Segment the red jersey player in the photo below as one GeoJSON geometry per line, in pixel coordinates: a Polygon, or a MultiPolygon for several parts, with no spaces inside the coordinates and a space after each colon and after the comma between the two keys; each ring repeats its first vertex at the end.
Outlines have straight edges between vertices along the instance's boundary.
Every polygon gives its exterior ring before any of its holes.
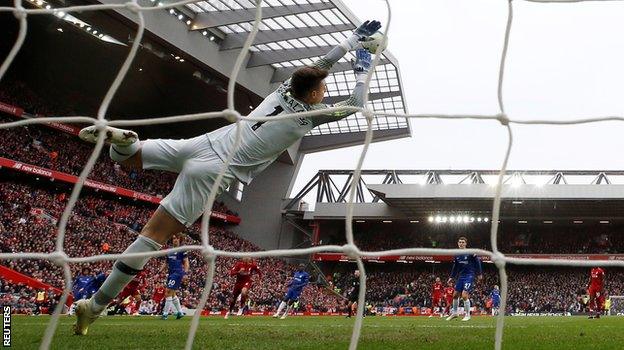
{"type": "Polygon", "coordinates": [[[160,315],[162,307],[162,303],[165,298],[165,293],[166,293],[165,289],[162,284],[157,284],[154,290],[152,297],[156,309],[155,313],[160,315]]]}
{"type": "Polygon", "coordinates": [[[430,316],[431,318],[437,311],[441,314],[442,313],[441,304],[442,299],[443,289],[444,288],[440,278],[436,277],[435,281],[432,286],[432,312],[430,316]]]}
{"type": "Polygon", "coordinates": [[[141,270],[141,272],[135,276],[135,277],[122,291],[118,297],[120,301],[122,301],[130,296],[134,298],[136,302],[140,304],[141,300],[141,291],[144,287],[146,283],[146,270],[141,270]]]}
{"type": "Polygon", "coordinates": [[[238,312],[238,316],[242,315],[242,311],[247,299],[248,292],[252,285],[252,275],[254,272],[260,275],[260,271],[257,265],[249,258],[243,258],[241,261],[237,262],[233,268],[229,271],[231,276],[236,276],[236,283],[235,283],[229,308],[225,315],[226,320],[232,312],[238,296],[240,295],[240,307],[238,312]]]}
{"type": "Polygon", "coordinates": [[[144,287],[146,283],[146,270],[141,270],[135,277],[122,291],[118,296],[111,304],[116,303],[115,314],[125,309],[128,305],[132,305],[131,306],[132,313],[137,310],[141,302],[141,292],[144,287]],[[127,303],[123,302],[128,298],[130,298],[127,303]]]}
{"type": "Polygon", "coordinates": [[[443,315],[446,314],[450,314],[450,309],[452,305],[453,301],[453,296],[455,288],[452,280],[449,280],[449,282],[444,290],[445,308],[443,315]]]}
{"type": "Polygon", "coordinates": [[[590,298],[589,303],[590,314],[589,318],[600,318],[600,314],[604,307],[604,294],[603,296],[604,279],[605,273],[603,269],[599,267],[594,267],[591,271],[590,284],[589,282],[588,293],[590,298]]]}

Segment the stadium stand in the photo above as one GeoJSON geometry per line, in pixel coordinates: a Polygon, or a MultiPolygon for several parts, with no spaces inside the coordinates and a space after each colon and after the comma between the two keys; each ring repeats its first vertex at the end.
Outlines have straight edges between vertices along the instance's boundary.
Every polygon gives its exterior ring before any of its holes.
{"type": "MultiPolygon", "coordinates": [[[[78,175],[83,166],[86,162],[92,150],[90,146],[81,141],[73,135],[69,135],[38,126],[1,130],[0,156],[71,174],[78,175]]],[[[104,152],[99,158],[91,175],[91,179],[113,184],[146,193],[161,196],[169,192],[175,180],[175,175],[164,172],[124,171],[118,164],[114,164],[104,152]]],[[[6,86],[11,86],[11,90],[4,89],[0,91],[0,102],[18,106],[34,115],[41,116],[56,115],[69,112],[66,110],[54,107],[47,107],[49,102],[41,99],[24,84],[19,82],[15,82],[6,86]]],[[[14,119],[4,115],[2,122],[14,121],[14,119]]]]}
{"type": "MultiPolygon", "coordinates": [[[[69,196],[70,188],[61,184],[38,184],[22,178],[3,173],[5,184],[0,191],[2,218],[0,249],[4,252],[30,251],[35,252],[50,252],[54,249],[55,225],[69,196]]],[[[66,251],[70,256],[86,256],[108,252],[112,253],[121,252],[134,238],[151,214],[153,207],[91,193],[80,199],[68,226],[68,237],[66,251]]],[[[0,131],[0,156],[55,170],[77,175],[89,156],[90,148],[73,136],[40,126],[33,126],[0,131]]],[[[114,163],[105,155],[101,155],[91,175],[93,179],[160,196],[169,191],[175,180],[175,175],[164,172],[126,172],[114,163]]],[[[256,311],[272,307],[280,299],[286,287],[284,283],[295,266],[276,259],[262,259],[259,264],[263,274],[262,280],[252,291],[256,311]]],[[[41,99],[24,84],[16,82],[8,89],[0,90],[0,101],[16,105],[37,115],[51,115],[71,112],[41,99]]],[[[8,263],[9,267],[54,286],[63,287],[61,269],[47,261],[16,261],[8,263]]],[[[219,258],[213,292],[207,308],[216,311],[224,310],[233,282],[227,271],[234,263],[233,259],[219,258]]],[[[191,308],[196,305],[205,276],[199,255],[191,253],[191,275],[181,296],[183,304],[191,308]]],[[[254,251],[260,249],[221,227],[211,227],[211,240],[216,248],[227,250],[254,251]]],[[[338,304],[336,295],[319,291],[320,287],[314,286],[305,292],[308,310],[327,311],[338,304]]],[[[144,296],[151,296],[158,281],[164,281],[166,276],[160,270],[162,260],[151,262],[147,267],[149,275],[159,277],[149,280],[154,283],[145,287],[144,296]]],[[[89,264],[93,271],[106,272],[111,268],[110,261],[89,264]]],[[[212,210],[232,215],[237,215],[220,202],[216,202],[212,210]]],[[[33,312],[33,308],[26,306],[16,309],[25,312],[33,312]]],[[[73,266],[73,275],[77,274],[82,266],[73,266]]],[[[2,115],[2,121],[12,121],[13,117],[2,115]]],[[[29,291],[21,287],[20,294],[28,295],[29,291]]],[[[196,225],[191,229],[196,235],[200,231],[196,225]]]]}
{"type": "MultiPolygon", "coordinates": [[[[79,140],[76,136],[63,133],[38,125],[28,127],[18,128],[10,131],[5,129],[0,130],[0,156],[42,167],[75,175],[79,175],[91,152],[90,146],[79,140]]],[[[160,197],[169,192],[176,178],[175,174],[161,171],[126,171],[118,164],[113,162],[104,152],[98,159],[94,169],[90,175],[91,179],[107,183],[160,197]]],[[[51,102],[40,98],[22,82],[16,81],[0,89],[0,101],[12,105],[17,106],[34,116],[42,117],[70,112],[60,107],[48,107],[55,104],[51,102]]],[[[213,209],[230,215],[239,216],[231,211],[221,202],[216,202],[213,209]]],[[[0,122],[7,122],[14,121],[15,117],[5,114],[0,114],[0,122]]]]}
{"type": "MultiPolygon", "coordinates": [[[[30,181],[3,174],[3,185],[0,191],[0,200],[2,204],[2,223],[0,245],[3,251],[28,251],[49,252],[54,249],[55,220],[60,214],[67,199],[67,185],[38,181],[30,181]]],[[[106,243],[110,253],[121,251],[146,221],[152,210],[148,205],[125,201],[91,191],[80,199],[69,226],[66,250],[71,256],[87,256],[101,253],[106,243]]],[[[511,277],[509,311],[531,311],[540,312],[580,310],[580,300],[587,277],[586,271],[581,269],[524,269],[512,268],[509,273],[511,277]]],[[[367,301],[376,307],[428,307],[430,302],[430,286],[433,274],[445,279],[449,272],[447,264],[434,270],[423,263],[413,265],[391,264],[377,268],[372,267],[368,278],[367,301]]],[[[252,289],[253,311],[271,310],[282,296],[287,278],[294,266],[277,259],[261,259],[259,263],[264,275],[252,289]]],[[[223,310],[227,304],[233,281],[228,272],[234,261],[227,258],[218,258],[215,281],[208,308],[213,311],[223,310]]],[[[62,287],[63,283],[59,268],[45,261],[10,262],[9,267],[42,280],[56,287],[62,287]]],[[[302,309],[314,311],[339,311],[343,304],[337,296],[324,292],[321,286],[313,286],[304,293],[302,309]]],[[[199,255],[191,252],[191,275],[182,293],[183,304],[192,308],[196,303],[203,283],[204,273],[199,255]]],[[[230,250],[255,251],[258,247],[238,237],[223,227],[213,226],[210,238],[219,249],[230,250]]],[[[5,292],[6,284],[2,293],[20,296],[14,301],[21,312],[35,313],[34,295],[37,291],[14,285],[5,292]]],[[[482,309],[490,289],[497,282],[496,271],[486,266],[485,278],[477,287],[474,305],[482,309]]],[[[156,276],[142,293],[145,299],[151,298],[154,288],[166,278],[161,271],[162,258],[148,265],[150,275],[156,276]]],[[[624,293],[624,272],[611,272],[607,288],[608,294],[619,295],[624,293]]],[[[344,285],[347,264],[336,264],[330,278],[341,294],[346,292],[344,285]]],[[[90,263],[94,271],[108,271],[111,262],[90,263]]],[[[75,275],[82,266],[74,266],[75,275]]]]}
{"type": "MultiPolygon", "coordinates": [[[[67,201],[70,189],[67,185],[1,172],[3,185],[0,189],[0,250],[4,252],[50,252],[54,250],[55,226],[67,201]]],[[[154,207],[86,189],[75,209],[68,227],[65,251],[72,257],[121,252],[141,229],[154,207]]],[[[579,312],[583,307],[582,297],[587,277],[586,271],[578,269],[518,268],[509,268],[510,280],[508,312],[579,312]]],[[[0,156],[71,174],[78,175],[92,149],[73,136],[40,125],[0,131],[0,156]]],[[[615,253],[624,250],[624,240],[618,239],[618,229],[607,227],[588,233],[586,228],[560,227],[554,230],[536,232],[513,226],[501,226],[499,245],[502,251],[508,253],[556,254],[615,253]]],[[[391,264],[368,267],[367,302],[375,309],[425,308],[430,307],[430,286],[434,275],[446,279],[449,267],[447,263],[433,268],[422,262],[413,265],[391,264]]],[[[409,230],[390,235],[386,225],[366,224],[357,230],[356,244],[363,250],[383,250],[410,246],[455,248],[455,236],[437,230],[409,230]]],[[[175,175],[164,172],[126,172],[103,154],[99,158],[91,177],[96,180],[159,196],[168,192],[175,180],[175,175]]],[[[260,259],[259,264],[263,274],[252,290],[252,311],[272,311],[286,289],[285,282],[295,266],[278,259],[260,259]]],[[[319,284],[305,289],[299,311],[340,312],[344,304],[339,294],[345,295],[349,264],[325,263],[324,268],[335,293],[329,292],[319,284]]],[[[0,101],[19,106],[33,115],[71,114],[71,107],[55,105],[42,99],[20,82],[14,82],[0,91],[0,101]]],[[[29,314],[46,313],[54,307],[55,294],[46,295],[45,303],[36,303],[37,290],[24,285],[0,283],[0,299],[14,307],[15,312],[29,314]]],[[[205,309],[215,312],[225,309],[230,297],[233,280],[227,272],[234,263],[233,259],[218,257],[212,294],[205,309]]],[[[63,288],[61,269],[47,261],[11,261],[9,267],[56,287],[63,288]]],[[[205,276],[200,254],[190,253],[191,273],[180,295],[183,304],[191,309],[197,304],[205,276]]],[[[236,235],[222,225],[210,227],[211,241],[217,249],[235,251],[256,251],[260,248],[236,235]]],[[[156,287],[161,286],[165,279],[160,260],[153,261],[146,267],[152,278],[142,292],[144,313],[154,312],[157,308],[151,298],[156,287]]],[[[489,291],[498,279],[496,270],[486,265],[483,281],[477,285],[474,295],[475,306],[483,310],[489,291]]],[[[489,249],[489,224],[470,232],[471,247],[489,249]]],[[[624,294],[623,271],[613,273],[607,288],[608,295],[624,294]]],[[[322,238],[322,244],[345,244],[343,231],[322,238]]],[[[88,264],[95,272],[106,272],[111,268],[111,261],[88,264]]],[[[215,203],[214,210],[234,215],[223,203],[215,203]]],[[[14,117],[0,114],[0,122],[13,121],[14,117]]],[[[129,310],[140,312],[140,305],[130,305],[129,310]]],[[[188,233],[199,233],[198,226],[193,226],[188,233]]],[[[74,276],[83,266],[73,266],[74,276]]]]}
{"type": "MultiPolygon", "coordinates": [[[[9,174],[1,174],[4,184],[0,190],[1,212],[1,229],[0,248],[5,252],[23,251],[38,252],[53,252],[56,232],[54,224],[60,215],[68,198],[69,188],[65,185],[14,177],[9,174]]],[[[66,250],[69,255],[78,257],[106,253],[118,253],[124,249],[146,222],[153,208],[141,203],[121,200],[92,192],[80,198],[68,227],[66,250]]],[[[272,308],[281,298],[286,287],[284,283],[295,267],[279,259],[260,259],[259,264],[264,275],[252,290],[252,299],[255,304],[254,309],[261,311],[272,308]]],[[[218,258],[214,289],[208,308],[217,312],[224,309],[233,286],[233,280],[228,273],[235,260],[228,258],[218,258]]],[[[63,286],[62,274],[58,267],[46,261],[10,261],[9,267],[59,288],[63,286]]],[[[196,305],[205,277],[201,255],[190,252],[191,273],[181,296],[184,305],[192,309],[196,305]]],[[[211,239],[215,247],[225,250],[256,251],[258,247],[238,237],[224,227],[212,226],[211,239]]],[[[338,298],[333,294],[324,292],[322,286],[314,286],[305,293],[306,300],[313,310],[325,311],[336,307],[338,298]]],[[[158,278],[151,278],[143,293],[146,298],[153,294],[153,289],[167,278],[161,270],[163,259],[156,259],[147,266],[148,274],[158,278]]],[[[88,264],[93,271],[106,272],[111,268],[111,261],[88,264]]],[[[73,266],[73,275],[77,274],[83,266],[73,266]]],[[[199,226],[194,226],[188,232],[198,234],[199,226]]]]}
{"type": "MultiPolygon", "coordinates": [[[[582,296],[586,294],[586,287],[588,280],[586,269],[536,268],[522,268],[514,267],[509,270],[510,279],[508,313],[533,312],[580,312],[584,306],[582,296]]],[[[384,266],[367,265],[369,272],[367,280],[367,302],[378,308],[391,306],[397,310],[401,307],[426,308],[431,306],[431,286],[436,276],[440,277],[444,284],[450,273],[450,264],[432,266],[422,263],[413,265],[391,264],[384,266]]],[[[498,283],[498,273],[494,267],[484,266],[484,279],[477,283],[472,295],[474,301],[473,305],[483,311],[489,294],[494,285],[498,283]]],[[[612,269],[606,287],[607,295],[621,295],[624,291],[624,271],[612,269]]],[[[345,265],[337,264],[330,267],[335,272],[329,276],[337,286],[344,286],[351,270],[345,270],[345,265]]]]}
{"type": "Polygon", "coordinates": [[[0,280],[0,302],[3,305],[7,305],[12,307],[15,313],[31,315],[34,314],[51,314],[58,300],[59,295],[43,290],[37,290],[23,284],[13,284],[3,280],[0,280]],[[38,300],[38,293],[43,293],[43,301],[38,300]]]}

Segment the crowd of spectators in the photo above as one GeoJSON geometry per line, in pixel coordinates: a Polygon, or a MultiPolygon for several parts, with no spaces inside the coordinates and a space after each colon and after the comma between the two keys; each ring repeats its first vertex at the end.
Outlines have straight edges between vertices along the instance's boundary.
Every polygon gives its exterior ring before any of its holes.
{"type": "MultiPolygon", "coordinates": [[[[0,157],[3,157],[78,176],[93,151],[93,145],[83,142],[75,135],[68,134],[39,125],[26,126],[7,129],[0,129],[0,157]]],[[[126,170],[109,158],[106,146],[99,156],[97,161],[89,176],[91,179],[163,198],[172,188],[177,175],[169,172],[154,170],[145,171],[141,170],[126,170]]],[[[31,114],[39,116],[60,115],[72,115],[71,109],[53,104],[40,98],[23,83],[18,81],[4,85],[0,90],[0,101],[20,107],[31,114]]],[[[232,215],[238,215],[231,211],[222,203],[216,203],[215,210],[232,215]]],[[[14,117],[0,113],[0,123],[15,121],[14,117]]]]}
{"type": "MultiPolygon", "coordinates": [[[[52,252],[55,248],[58,220],[68,200],[70,190],[66,185],[40,182],[0,174],[2,182],[0,189],[0,252],[52,252]]],[[[68,223],[63,248],[68,256],[79,257],[122,252],[136,237],[154,209],[152,205],[120,200],[85,189],[68,223]]],[[[581,301],[588,278],[587,269],[545,268],[508,268],[509,282],[508,312],[539,312],[578,311],[583,307],[581,301]]],[[[0,156],[71,174],[78,175],[91,153],[93,146],[80,141],[77,137],[44,127],[32,126],[0,130],[0,156]]],[[[500,249],[506,253],[616,253],[624,250],[624,241],[616,230],[607,226],[589,234],[581,227],[519,230],[502,225],[499,234],[500,249]]],[[[430,306],[431,285],[435,275],[444,281],[448,275],[449,264],[436,265],[436,270],[422,264],[398,265],[389,264],[382,267],[369,266],[367,273],[367,302],[377,306],[401,306],[424,307],[430,306]]],[[[386,229],[374,225],[355,229],[357,246],[364,250],[380,250],[411,247],[456,248],[456,236],[444,230],[402,229],[386,229]]],[[[175,174],[155,171],[126,171],[116,164],[103,151],[90,175],[91,179],[162,197],[169,192],[175,180],[175,174]]],[[[287,288],[286,284],[295,267],[281,259],[265,258],[256,260],[263,275],[256,277],[251,293],[252,311],[273,310],[287,288]]],[[[300,308],[313,311],[339,311],[344,304],[343,296],[348,292],[347,282],[353,270],[346,270],[344,264],[327,267],[333,290],[323,287],[323,283],[314,283],[304,291],[300,308]]],[[[16,82],[0,89],[0,101],[15,104],[32,114],[43,115],[72,115],[71,107],[55,105],[41,99],[23,84],[16,82]]],[[[57,297],[48,291],[44,303],[37,302],[37,291],[25,285],[13,284],[0,280],[0,302],[11,305],[18,313],[41,313],[54,307],[57,297]]],[[[216,259],[215,274],[207,309],[213,311],[224,310],[229,302],[234,279],[228,274],[236,259],[220,257],[216,259]]],[[[60,267],[46,260],[14,260],[7,263],[8,267],[59,288],[65,285],[60,267]]],[[[184,305],[192,309],[196,306],[204,285],[207,267],[200,253],[190,252],[191,273],[179,295],[184,305]]],[[[210,231],[211,244],[218,249],[232,251],[256,251],[260,248],[234,234],[224,226],[212,225],[210,231]]],[[[150,277],[141,293],[147,306],[156,287],[162,287],[165,280],[164,258],[151,259],[146,268],[150,277]]],[[[482,309],[492,287],[499,282],[496,269],[486,268],[483,281],[478,282],[473,293],[473,305],[482,309]]],[[[606,290],[609,295],[622,295],[624,291],[624,272],[616,269],[608,270],[606,290]]],[[[489,228],[484,224],[482,229],[470,232],[470,247],[489,249],[489,228]]],[[[94,272],[108,272],[111,267],[111,260],[71,266],[73,277],[87,264],[94,272]]],[[[323,238],[322,244],[345,244],[343,234],[323,238]]],[[[223,203],[215,203],[215,210],[234,215],[223,203]]],[[[0,122],[14,121],[12,117],[0,114],[0,122]]],[[[192,226],[187,233],[198,234],[198,226],[192,226]]],[[[194,244],[189,237],[182,244],[194,244]]],[[[154,310],[153,304],[143,310],[154,310]]]]}
{"type": "MultiPolygon", "coordinates": [[[[63,184],[57,184],[46,181],[30,182],[5,176],[0,191],[0,250],[4,252],[54,252],[57,233],[56,224],[68,200],[70,188],[63,184]]],[[[64,243],[64,251],[70,257],[81,257],[122,252],[136,237],[154,209],[152,205],[120,200],[86,190],[80,198],[68,223],[64,243]]],[[[288,279],[295,270],[295,266],[274,258],[257,259],[262,275],[257,278],[251,292],[252,309],[260,311],[272,309],[283,296],[288,279]]],[[[214,311],[223,310],[228,303],[235,279],[228,274],[235,262],[233,258],[219,257],[216,262],[216,273],[207,308],[214,311]]],[[[16,260],[8,262],[7,266],[58,288],[64,287],[61,269],[47,260],[16,260]]],[[[192,309],[196,306],[204,285],[207,267],[200,253],[190,252],[190,275],[179,295],[184,305],[192,309]]],[[[231,251],[256,251],[260,248],[234,234],[225,227],[214,224],[210,230],[210,242],[216,249],[231,251]]],[[[302,307],[325,312],[339,305],[338,296],[321,285],[314,284],[305,290],[302,307]]],[[[152,294],[154,289],[165,281],[164,258],[151,259],[146,267],[149,276],[153,276],[143,291],[143,295],[147,300],[152,294]]],[[[77,275],[83,266],[89,266],[93,272],[108,272],[112,265],[110,261],[72,265],[73,276],[77,275]]],[[[199,228],[196,224],[186,234],[199,235],[199,228]]],[[[197,243],[186,237],[183,244],[197,243]]]]}
{"type": "Polygon", "coordinates": [[[33,315],[31,314],[51,314],[59,300],[60,296],[51,290],[38,290],[34,289],[29,286],[22,283],[13,283],[0,279],[0,304],[4,306],[10,306],[13,313],[33,315]]]}
{"type": "MultiPolygon", "coordinates": [[[[581,268],[543,267],[527,268],[507,267],[509,290],[507,313],[534,312],[538,313],[561,312],[581,312],[584,307],[583,296],[587,294],[589,278],[589,269],[581,268]]],[[[403,307],[431,307],[431,290],[435,277],[440,277],[444,284],[449,277],[450,264],[436,264],[435,268],[422,264],[405,265],[397,264],[380,267],[374,264],[367,267],[367,302],[377,307],[392,306],[396,308],[403,307]]],[[[499,285],[498,273],[494,267],[485,266],[482,280],[476,280],[471,296],[472,305],[483,311],[494,285],[499,285]]],[[[607,269],[605,291],[607,295],[624,295],[624,269],[607,269]]],[[[344,286],[352,271],[346,270],[342,267],[334,266],[336,270],[330,277],[337,286],[344,286]]]]}
{"type": "MultiPolygon", "coordinates": [[[[4,252],[51,252],[55,249],[56,223],[68,199],[68,186],[61,184],[21,180],[5,176],[0,191],[0,249],[4,252]]],[[[64,249],[69,256],[79,257],[121,252],[130,244],[146,222],[153,209],[150,205],[110,198],[105,194],[85,191],[78,202],[67,227],[64,249]]],[[[583,294],[588,280],[588,269],[542,268],[508,268],[509,282],[509,311],[553,312],[558,311],[578,311],[581,307],[579,296],[583,294]]],[[[435,275],[445,280],[449,273],[449,264],[416,264],[369,265],[367,273],[367,301],[376,306],[401,306],[424,307],[430,306],[431,284],[435,275]]],[[[295,268],[283,260],[271,258],[257,260],[263,274],[256,278],[251,293],[252,311],[271,311],[283,295],[288,280],[295,268]]],[[[345,282],[352,271],[345,270],[345,264],[335,264],[329,279],[336,288],[334,292],[315,284],[305,290],[300,308],[317,311],[340,311],[345,302],[336,295],[348,292],[345,282]]],[[[234,279],[228,274],[236,259],[219,257],[216,262],[216,272],[207,308],[212,311],[222,311],[228,305],[234,279]]],[[[60,268],[45,260],[16,260],[8,263],[9,267],[59,288],[64,285],[60,268]]],[[[190,252],[191,273],[180,295],[184,305],[192,309],[197,303],[203,287],[207,267],[199,253],[190,252]]],[[[232,251],[258,251],[258,247],[234,234],[224,226],[212,225],[210,233],[211,243],[218,249],[232,251]]],[[[484,279],[477,284],[473,294],[473,305],[483,307],[491,289],[497,282],[497,271],[485,263],[484,279]]],[[[155,288],[165,281],[164,259],[151,259],[146,267],[151,278],[143,291],[144,300],[149,300],[155,288]]],[[[34,292],[23,286],[5,286],[1,288],[18,288],[2,295],[12,295],[16,310],[35,313],[34,292]]],[[[607,269],[607,294],[620,296],[624,291],[624,271],[607,269]]],[[[111,261],[88,263],[94,272],[107,272],[111,267],[111,261]]],[[[71,266],[75,277],[85,264],[71,266]]],[[[193,226],[188,233],[198,234],[198,226],[193,226]]],[[[185,244],[195,243],[186,238],[185,244]]]]}
{"type": "MultiPolygon", "coordinates": [[[[93,145],[81,142],[76,135],[67,134],[40,126],[27,126],[0,130],[0,157],[11,159],[74,175],[79,175],[93,150],[93,145]]],[[[160,171],[127,171],[109,158],[107,150],[103,150],[100,155],[94,167],[89,176],[90,179],[153,195],[162,197],[170,191],[175,181],[176,174],[160,171]]],[[[14,121],[10,118],[3,117],[0,122],[14,121]]]]}

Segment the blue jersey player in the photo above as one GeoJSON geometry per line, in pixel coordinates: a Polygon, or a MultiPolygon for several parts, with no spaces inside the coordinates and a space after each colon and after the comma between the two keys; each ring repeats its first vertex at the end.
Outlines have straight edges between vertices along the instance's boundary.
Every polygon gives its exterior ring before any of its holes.
{"type": "Polygon", "coordinates": [[[490,298],[492,303],[492,316],[494,316],[498,315],[499,311],[500,303],[500,291],[498,285],[495,285],[493,289],[490,294],[490,298]]]}
{"type": "Polygon", "coordinates": [[[305,270],[305,264],[299,264],[297,272],[295,271],[292,279],[288,285],[288,290],[282,301],[279,306],[277,312],[272,316],[275,318],[279,317],[280,314],[285,307],[286,309],[280,319],[285,319],[288,314],[290,308],[293,303],[298,300],[302,292],[304,287],[309,284],[310,276],[305,270]]]}
{"type": "MultiPolygon", "coordinates": [[[[179,298],[176,294],[176,292],[181,286],[182,280],[188,271],[190,266],[188,257],[186,252],[177,252],[175,253],[171,253],[166,256],[167,260],[166,265],[168,268],[168,277],[166,283],[166,294],[165,305],[163,309],[162,319],[166,320],[172,305],[176,311],[176,319],[179,319],[183,317],[182,309],[179,298]]],[[[172,238],[172,244],[174,248],[180,246],[180,239],[177,235],[172,238]]]]}
{"type": "Polygon", "coordinates": [[[73,285],[73,292],[74,300],[76,301],[84,299],[89,299],[91,296],[91,287],[94,280],[94,277],[89,267],[84,267],[80,275],[78,275],[73,285]]]}
{"type": "MultiPolygon", "coordinates": [[[[475,254],[463,254],[455,257],[449,280],[456,279],[455,290],[453,294],[453,307],[451,315],[446,320],[448,321],[458,317],[457,311],[459,303],[459,297],[463,298],[465,315],[462,321],[466,321],[470,320],[470,293],[474,285],[474,279],[476,275],[478,279],[482,279],[482,269],[480,260],[475,254]]],[[[459,249],[466,249],[467,245],[467,238],[462,236],[458,240],[458,245],[459,249]]]]}
{"type": "MultiPolygon", "coordinates": [[[[89,267],[84,267],[81,272],[81,274],[77,276],[73,284],[73,288],[72,292],[74,297],[75,302],[85,299],[89,299],[99,288],[101,284],[106,277],[105,273],[101,273],[96,276],[93,275],[89,267]]],[[[70,311],[71,315],[73,312],[73,307],[70,311]]]]}
{"type": "Polygon", "coordinates": [[[102,272],[93,277],[93,280],[89,287],[89,294],[92,295],[96,293],[99,289],[105,280],[107,276],[107,274],[102,272]]]}

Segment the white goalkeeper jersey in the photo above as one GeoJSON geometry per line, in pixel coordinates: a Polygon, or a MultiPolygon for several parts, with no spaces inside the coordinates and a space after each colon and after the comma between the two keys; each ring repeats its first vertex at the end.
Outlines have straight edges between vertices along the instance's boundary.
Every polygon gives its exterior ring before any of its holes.
{"type": "MultiPolygon", "coordinates": [[[[323,114],[319,116],[294,118],[263,122],[241,121],[241,143],[234,153],[230,166],[231,171],[242,183],[249,184],[253,178],[265,169],[278,158],[280,154],[315,127],[322,124],[342,119],[353,113],[342,111],[323,114]]],[[[255,109],[251,112],[249,116],[277,116],[283,114],[297,113],[328,108],[325,104],[309,105],[294,98],[290,92],[290,78],[270,95],[255,109]]],[[[236,124],[232,124],[206,134],[215,153],[224,161],[234,149],[236,137],[236,124]]],[[[327,54],[313,65],[323,69],[329,69],[350,50],[355,49],[358,45],[358,36],[354,35],[333,49],[327,54]]],[[[365,73],[356,73],[356,84],[350,97],[332,106],[363,106],[365,73]]]]}
{"type": "MultiPolygon", "coordinates": [[[[313,118],[302,117],[300,118],[291,118],[267,122],[241,121],[241,142],[230,163],[230,169],[235,176],[245,184],[249,184],[254,177],[265,169],[274,161],[289,147],[304,136],[314,127],[313,118]]],[[[312,106],[299,101],[291,96],[289,90],[290,86],[289,82],[285,82],[277,90],[272,93],[255,109],[251,112],[249,116],[275,116],[284,114],[304,112],[313,109],[320,109],[328,107],[322,104],[312,106]]],[[[219,156],[224,161],[234,149],[236,138],[236,124],[231,124],[207,134],[213,149],[219,156]]]]}

